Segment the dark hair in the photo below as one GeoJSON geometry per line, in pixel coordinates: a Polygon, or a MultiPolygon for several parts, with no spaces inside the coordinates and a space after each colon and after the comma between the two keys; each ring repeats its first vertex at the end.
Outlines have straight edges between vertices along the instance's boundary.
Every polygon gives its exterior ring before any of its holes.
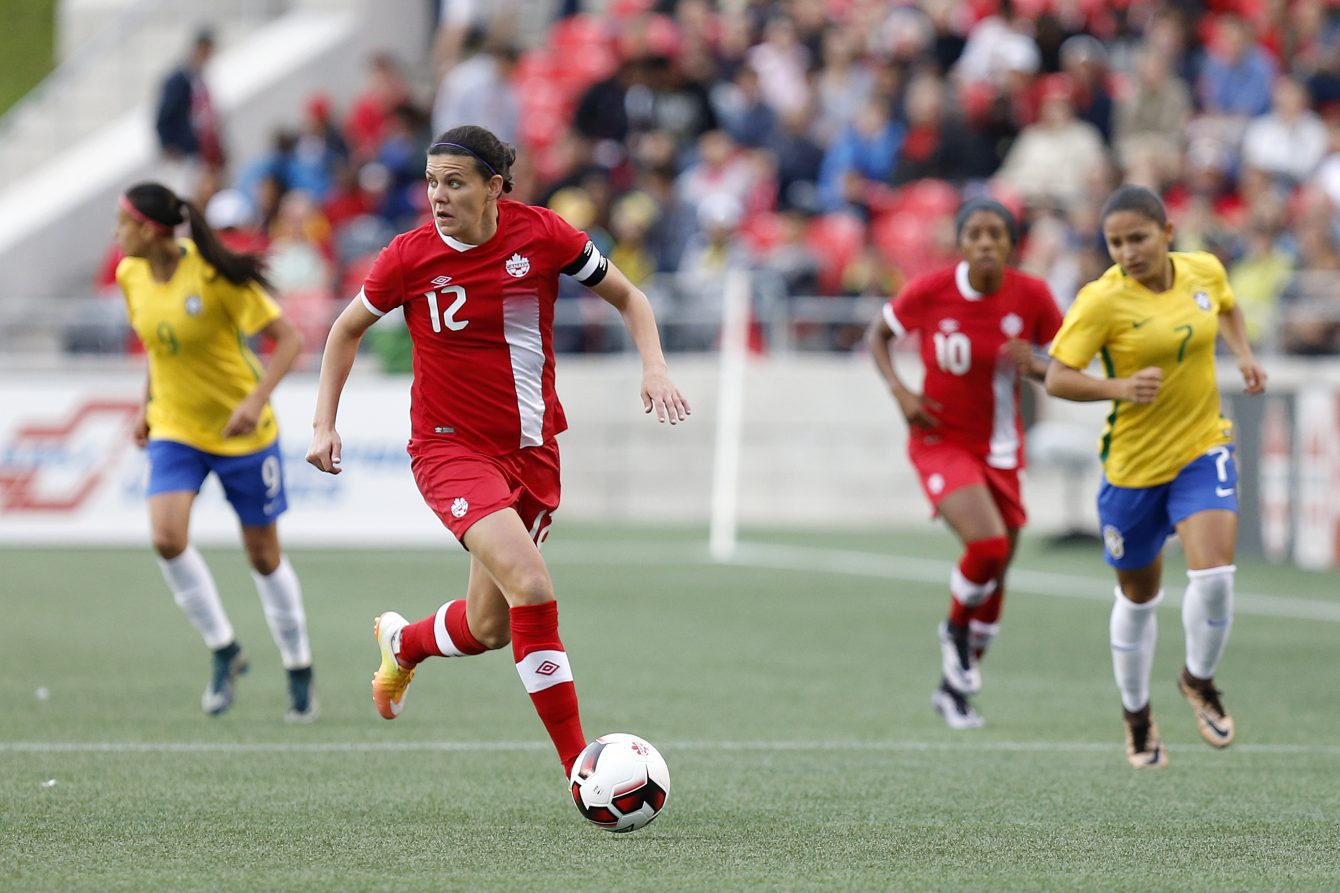
{"type": "Polygon", "coordinates": [[[1018,244],[1018,224],[1013,214],[1001,203],[989,198],[979,197],[968,200],[961,206],[955,216],[955,238],[956,242],[960,240],[965,226],[970,216],[979,211],[984,211],[994,214],[1000,218],[1005,225],[1012,244],[1018,244]]]}
{"type": "Polygon", "coordinates": [[[258,255],[234,252],[223,246],[213,228],[209,225],[200,209],[190,202],[180,198],[168,188],[156,182],[144,182],[131,187],[123,194],[126,200],[142,217],[171,229],[184,222],[189,224],[190,234],[202,258],[212,266],[224,278],[237,286],[255,282],[268,291],[274,290],[265,273],[262,259],[258,255]]]}
{"type": "Polygon", "coordinates": [[[1103,204],[1100,215],[1100,224],[1105,221],[1111,214],[1123,211],[1129,211],[1137,213],[1156,223],[1161,227],[1166,226],[1168,220],[1165,206],[1157,194],[1145,187],[1134,185],[1125,185],[1113,192],[1103,204]]]}
{"type": "Polygon", "coordinates": [[[486,181],[495,175],[503,177],[503,193],[510,192],[513,187],[511,168],[516,159],[516,150],[487,129],[476,125],[463,125],[448,130],[436,138],[427,151],[428,156],[445,154],[472,157],[479,173],[486,181]]]}

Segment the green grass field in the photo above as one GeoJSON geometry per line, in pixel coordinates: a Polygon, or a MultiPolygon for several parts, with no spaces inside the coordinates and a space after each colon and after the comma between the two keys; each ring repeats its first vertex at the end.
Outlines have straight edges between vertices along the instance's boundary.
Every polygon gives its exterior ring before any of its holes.
{"type": "MultiPolygon", "coordinates": [[[[709,564],[701,531],[558,527],[548,546],[588,734],[632,730],[658,745],[669,761],[674,789],[661,819],[636,835],[609,835],[583,823],[567,798],[553,754],[505,653],[426,665],[414,681],[403,717],[391,724],[376,717],[367,688],[376,660],[370,620],[383,609],[422,617],[462,588],[466,563],[457,553],[293,551],[306,590],[323,717],[309,728],[284,725],[284,679],[239,550],[206,550],[252,666],[230,714],[209,720],[197,708],[208,657],[169,597],[148,551],[0,551],[4,614],[0,676],[0,890],[349,890],[1334,890],[1340,887],[1340,726],[1335,697],[1340,601],[1336,577],[1244,564],[1239,575],[1239,612],[1219,681],[1238,722],[1238,743],[1224,753],[1203,746],[1173,684],[1183,653],[1176,597],[1164,605],[1153,702],[1172,760],[1166,771],[1138,773],[1126,766],[1106,635],[1111,579],[1095,547],[1055,549],[1027,542],[1014,572],[1002,637],[984,665],[983,730],[951,733],[927,706],[939,667],[934,628],[945,607],[944,582],[955,550],[947,533],[753,532],[734,566],[709,564]]],[[[1184,582],[1174,553],[1166,581],[1184,582]]]]}

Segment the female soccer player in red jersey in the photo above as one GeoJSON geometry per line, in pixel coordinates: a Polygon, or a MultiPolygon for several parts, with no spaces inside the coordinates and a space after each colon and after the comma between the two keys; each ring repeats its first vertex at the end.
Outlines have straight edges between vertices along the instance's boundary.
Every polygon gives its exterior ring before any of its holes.
{"type": "Polygon", "coordinates": [[[341,443],[335,427],[339,397],[365,331],[386,313],[401,307],[413,342],[410,457],[413,474],[424,499],[472,556],[466,597],[443,604],[435,614],[413,624],[394,611],[380,614],[373,629],[383,658],[372,682],[373,699],[385,719],[398,717],[415,667],[427,657],[472,655],[511,644],[517,670],[567,772],[585,745],[571,669],[560,639],[554,589],[539,549],[560,499],[559,453],[555,438],[567,425],[554,385],[553,316],[560,272],[575,277],[619,311],[642,359],[642,407],[672,425],[685,419],[691,408],[669,378],[650,301],[588,239],[553,212],[502,198],[511,188],[515,151],[483,127],[461,125],[446,132],[427,149],[426,184],[434,220],[393,240],[380,254],[361,291],[334,323],[324,352],[309,461],[324,472],[340,473],[341,443]]]}
{"type": "Polygon", "coordinates": [[[866,339],[877,368],[909,423],[909,455],[930,502],[964,544],[965,552],[950,576],[950,613],[938,630],[942,655],[942,679],[931,704],[953,729],[978,728],[983,722],[967,699],[981,687],[979,661],[997,632],[1004,592],[1004,576],[1026,516],[1021,498],[1019,472],[1024,463],[1023,434],[1019,405],[1020,374],[1041,380],[1049,362],[1033,350],[1049,343],[1061,324],[1061,314],[1046,284],[1006,265],[1015,241],[1016,221],[1005,207],[991,200],[975,199],[964,204],[955,218],[958,244],[963,260],[953,268],[912,279],[886,306],[868,328],[866,339]],[[921,394],[909,388],[897,374],[889,350],[891,341],[917,331],[925,377],[921,394]]]}

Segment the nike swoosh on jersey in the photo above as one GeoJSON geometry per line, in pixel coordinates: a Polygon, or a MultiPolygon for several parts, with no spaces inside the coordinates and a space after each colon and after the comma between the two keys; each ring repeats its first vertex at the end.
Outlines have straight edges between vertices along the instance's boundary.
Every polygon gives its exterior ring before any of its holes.
{"type": "Polygon", "coordinates": [[[1137,322],[1132,322],[1132,328],[1139,328],[1151,321],[1154,317],[1149,317],[1137,322]]]}
{"type": "Polygon", "coordinates": [[[1233,487],[1216,487],[1215,493],[1217,497],[1226,497],[1232,495],[1235,491],[1233,487]]]}

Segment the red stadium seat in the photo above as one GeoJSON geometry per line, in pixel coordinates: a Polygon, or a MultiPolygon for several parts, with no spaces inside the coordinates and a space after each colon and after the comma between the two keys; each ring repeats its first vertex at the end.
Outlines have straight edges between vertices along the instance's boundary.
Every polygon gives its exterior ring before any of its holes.
{"type": "Polygon", "coordinates": [[[766,212],[752,215],[741,224],[738,234],[755,255],[762,255],[778,245],[784,236],[784,227],[782,218],[778,214],[766,212]]]}
{"type": "Polygon", "coordinates": [[[920,272],[930,248],[929,234],[925,222],[914,213],[901,211],[886,215],[876,220],[872,227],[872,241],[883,258],[910,278],[920,272]]]}
{"type": "Polygon", "coordinates": [[[935,179],[922,179],[906,184],[896,191],[887,210],[893,213],[909,213],[926,217],[953,216],[962,200],[959,191],[947,181],[935,179]]]}
{"type": "Polygon", "coordinates": [[[821,259],[820,288],[825,294],[837,294],[841,292],[843,275],[848,266],[864,246],[866,235],[866,224],[859,218],[847,214],[835,213],[822,216],[810,222],[806,231],[806,240],[821,259]]]}

